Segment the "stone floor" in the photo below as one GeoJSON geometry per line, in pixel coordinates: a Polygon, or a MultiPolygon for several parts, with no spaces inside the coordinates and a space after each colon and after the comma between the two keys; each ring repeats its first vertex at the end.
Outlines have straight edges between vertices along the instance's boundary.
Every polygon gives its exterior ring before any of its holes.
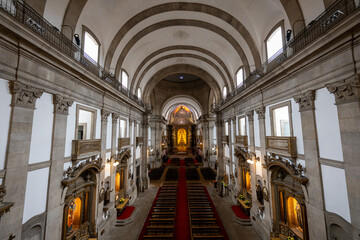
{"type": "MultiPolygon", "coordinates": [[[[158,190],[159,183],[155,183],[155,185],[152,184],[148,190],[142,193],[138,194],[138,197],[132,205],[136,207],[133,217],[133,222],[126,226],[116,227],[112,230],[111,240],[137,240],[144,224],[154,199],[158,190]]],[[[234,220],[236,216],[232,211],[230,207],[234,205],[228,197],[218,197],[216,190],[211,185],[206,183],[207,182],[201,181],[208,186],[207,187],[209,193],[213,201],[217,211],[221,219],[230,239],[233,240],[241,239],[242,240],[256,240],[260,239],[260,238],[254,229],[250,226],[244,226],[237,224],[234,220]]]]}

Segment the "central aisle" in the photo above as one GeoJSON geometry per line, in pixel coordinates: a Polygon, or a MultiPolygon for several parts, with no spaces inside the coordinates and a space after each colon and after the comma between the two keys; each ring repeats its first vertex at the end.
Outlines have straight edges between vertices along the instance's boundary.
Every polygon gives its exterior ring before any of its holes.
{"type": "Polygon", "coordinates": [[[176,217],[175,224],[175,238],[178,240],[184,240],[191,239],[190,232],[189,214],[188,201],[187,191],[186,180],[186,168],[184,167],[180,167],[179,170],[178,186],[177,203],[176,217]]]}

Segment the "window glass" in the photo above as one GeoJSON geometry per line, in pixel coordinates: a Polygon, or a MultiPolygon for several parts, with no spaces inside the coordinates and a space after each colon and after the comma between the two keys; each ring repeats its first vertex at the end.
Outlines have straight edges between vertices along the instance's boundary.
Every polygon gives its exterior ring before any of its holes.
{"type": "Polygon", "coordinates": [[[245,117],[241,117],[239,120],[239,129],[240,133],[239,131],[240,136],[245,136],[246,134],[246,130],[245,117]]]}
{"type": "Polygon", "coordinates": [[[227,121],[225,124],[225,135],[228,136],[229,134],[229,125],[227,121]]]}
{"type": "Polygon", "coordinates": [[[78,114],[77,133],[77,139],[79,140],[83,140],[92,139],[92,138],[94,135],[93,131],[94,121],[94,112],[88,111],[81,109],[80,108],[78,114]]]}
{"type": "Polygon", "coordinates": [[[269,59],[276,53],[280,50],[282,50],[283,45],[282,28],[280,27],[278,27],[271,35],[267,40],[266,44],[267,52],[267,58],[269,59]]]}
{"type": "Polygon", "coordinates": [[[126,120],[120,120],[120,138],[125,138],[126,136],[126,120]]]}
{"type": "Polygon", "coordinates": [[[224,87],[223,90],[223,98],[225,99],[227,95],[227,87],[224,87]]]}
{"type": "Polygon", "coordinates": [[[142,89],[138,88],[137,92],[137,96],[140,100],[141,98],[141,90],[142,89]]]}
{"type": "Polygon", "coordinates": [[[84,46],[84,50],[85,54],[92,58],[95,62],[99,62],[98,61],[99,45],[98,44],[94,38],[87,32],[85,32],[84,46]]]}
{"type": "Polygon", "coordinates": [[[240,68],[237,73],[236,75],[237,87],[241,86],[243,83],[243,70],[244,69],[240,68]]]}
{"type": "Polygon", "coordinates": [[[126,88],[128,88],[128,76],[126,72],[124,71],[122,71],[121,77],[122,85],[126,88]]]}
{"type": "Polygon", "coordinates": [[[277,108],[273,110],[273,115],[274,135],[276,136],[290,136],[290,131],[289,112],[289,108],[288,106],[284,106],[284,107],[277,108]]]}

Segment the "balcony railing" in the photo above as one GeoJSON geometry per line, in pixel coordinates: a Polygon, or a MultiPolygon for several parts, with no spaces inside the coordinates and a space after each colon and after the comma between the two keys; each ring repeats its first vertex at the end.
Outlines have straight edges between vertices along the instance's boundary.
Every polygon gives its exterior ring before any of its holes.
{"type": "Polygon", "coordinates": [[[226,98],[219,102],[217,106],[211,106],[215,109],[223,105],[228,102],[247,88],[279,66],[282,63],[303,50],[308,45],[315,40],[322,36],[340,22],[359,9],[360,7],[355,5],[354,0],[338,0],[328,8],[313,21],[308,24],[308,26],[299,33],[276,53],[258,68],[252,72],[250,74],[244,81],[243,84],[238,87],[227,95],[226,98]]]}
{"type": "Polygon", "coordinates": [[[19,0],[0,0],[0,11],[4,12],[29,29],[59,51],[77,61],[90,72],[99,77],[103,81],[108,83],[122,94],[129,98],[141,106],[145,107],[144,103],[135,95],[119,83],[115,76],[110,72],[106,70],[85,53],[84,53],[80,47],[75,44],[67,37],[39,14],[26,3],[19,0]]]}

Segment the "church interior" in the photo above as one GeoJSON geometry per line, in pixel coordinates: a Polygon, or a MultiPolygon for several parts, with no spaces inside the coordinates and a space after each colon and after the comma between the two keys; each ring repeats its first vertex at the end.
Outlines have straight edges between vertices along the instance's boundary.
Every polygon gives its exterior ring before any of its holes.
{"type": "Polygon", "coordinates": [[[127,240],[157,239],[196,240],[204,239],[279,240],[355,240],[360,238],[360,0],[186,0],[181,2],[172,0],[60,0],[0,0],[0,168],[0,240],[127,240]]]}

